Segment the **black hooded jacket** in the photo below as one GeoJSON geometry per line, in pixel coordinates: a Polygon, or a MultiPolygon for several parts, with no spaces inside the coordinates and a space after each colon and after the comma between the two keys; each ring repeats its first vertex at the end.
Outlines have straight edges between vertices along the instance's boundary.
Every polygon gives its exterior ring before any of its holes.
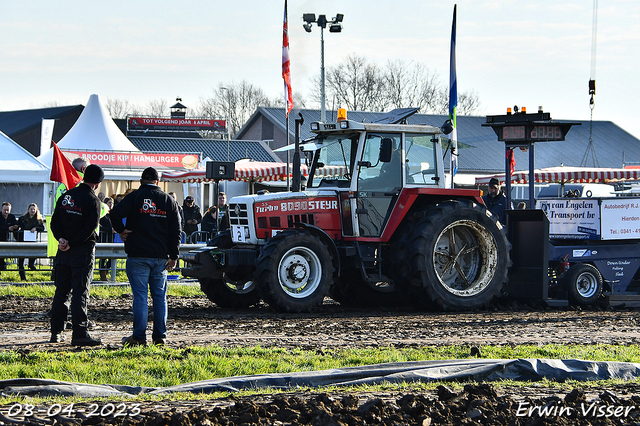
{"type": "Polygon", "coordinates": [[[74,248],[86,244],[90,244],[92,249],[98,239],[96,231],[99,221],[101,207],[101,203],[90,186],[85,183],[79,185],[70,189],[61,196],[57,201],[55,209],[51,219],[50,229],[57,240],[63,238],[67,240],[70,248],[74,248]]]}
{"type": "Polygon", "coordinates": [[[153,184],[143,184],[140,188],[124,197],[110,212],[111,223],[116,232],[121,233],[126,229],[131,231],[125,242],[125,251],[129,257],[165,259],[169,258],[174,259],[178,258],[181,233],[180,217],[177,205],[172,197],[153,184]],[[126,225],[122,222],[126,218],[126,225]]]}

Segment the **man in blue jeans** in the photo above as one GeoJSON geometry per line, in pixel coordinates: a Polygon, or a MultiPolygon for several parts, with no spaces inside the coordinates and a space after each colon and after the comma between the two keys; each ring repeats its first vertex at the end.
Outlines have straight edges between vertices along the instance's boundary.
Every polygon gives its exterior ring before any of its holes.
{"type": "Polygon", "coordinates": [[[148,306],[147,299],[149,290],[152,297],[154,315],[152,337],[153,344],[164,345],[166,337],[167,309],[166,295],[167,285],[167,272],[174,268],[178,259],[181,231],[180,217],[177,205],[172,197],[160,189],[157,185],[159,179],[157,171],[151,166],[143,171],[140,181],[140,188],[125,196],[111,211],[110,216],[113,227],[124,242],[127,255],[126,270],[133,294],[133,335],[121,339],[125,346],[147,345],[146,332],[148,317],[148,306]],[[126,217],[126,228],[123,221],[126,217]]]}

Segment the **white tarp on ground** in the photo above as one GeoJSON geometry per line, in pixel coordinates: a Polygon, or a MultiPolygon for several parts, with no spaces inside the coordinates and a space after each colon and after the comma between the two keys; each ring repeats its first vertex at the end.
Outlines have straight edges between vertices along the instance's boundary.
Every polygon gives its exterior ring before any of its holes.
{"type": "MultiPolygon", "coordinates": [[[[107,110],[100,101],[98,95],[94,94],[90,97],[82,113],[74,125],[69,131],[57,144],[62,151],[67,150],[94,151],[111,151],[140,152],[120,130],[110,116],[107,110]]],[[[49,149],[40,155],[38,158],[41,162],[50,166],[53,158],[53,150],[49,149]]]]}
{"type": "Polygon", "coordinates": [[[151,388],[117,385],[93,385],[44,379],[33,379],[29,378],[0,380],[0,395],[46,396],[74,396],[90,398],[138,395],[143,393],[160,395],[179,392],[210,393],[219,391],[228,392],[266,388],[289,390],[301,387],[374,385],[388,383],[450,381],[500,381],[504,380],[527,381],[539,381],[543,379],[560,382],[567,380],[587,381],[616,379],[625,380],[637,379],[640,375],[640,364],[625,362],[543,359],[515,359],[511,360],[479,359],[419,361],[390,363],[317,371],[265,374],[214,379],[162,388],[151,388]]]}

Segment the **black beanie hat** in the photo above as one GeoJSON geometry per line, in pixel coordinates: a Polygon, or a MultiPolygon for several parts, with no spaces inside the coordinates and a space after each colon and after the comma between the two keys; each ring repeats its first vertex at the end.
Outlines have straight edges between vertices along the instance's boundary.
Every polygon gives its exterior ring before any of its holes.
{"type": "Polygon", "coordinates": [[[104,173],[101,167],[92,164],[87,166],[85,170],[83,179],[85,183],[90,183],[94,184],[101,183],[104,178],[104,173]]]}
{"type": "Polygon", "coordinates": [[[141,176],[141,180],[155,181],[159,181],[159,177],[158,173],[155,168],[152,167],[148,167],[143,171],[141,176]]]}

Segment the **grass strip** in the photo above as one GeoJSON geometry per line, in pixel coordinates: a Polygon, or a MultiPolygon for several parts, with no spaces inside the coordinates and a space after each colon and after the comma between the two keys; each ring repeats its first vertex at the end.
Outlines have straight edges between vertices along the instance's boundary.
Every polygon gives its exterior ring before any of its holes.
{"type": "MultiPolygon", "coordinates": [[[[0,379],[27,378],[42,378],[94,384],[117,384],[154,387],[163,387],[203,380],[241,375],[311,371],[394,362],[431,360],[470,359],[469,347],[458,346],[408,348],[383,347],[379,348],[319,350],[315,351],[295,349],[251,347],[247,348],[223,348],[216,346],[176,349],[161,347],[140,347],[112,350],[105,349],[67,352],[50,352],[36,351],[26,354],[13,351],[0,352],[0,379]]],[[[591,346],[565,345],[551,345],[537,346],[526,345],[517,347],[501,346],[484,346],[480,348],[484,359],[548,358],[553,359],[583,359],[598,361],[640,362],[640,346],[597,345],[591,346]]]]}
{"type": "MultiPolygon", "coordinates": [[[[55,291],[55,286],[46,284],[31,284],[27,285],[10,285],[0,286],[0,297],[10,295],[31,298],[52,298],[55,291]]],[[[131,290],[129,284],[121,285],[110,285],[92,284],[91,289],[91,297],[100,298],[119,298],[126,294],[131,294],[131,290]]],[[[169,296],[182,297],[205,297],[200,288],[199,284],[191,285],[168,283],[168,288],[167,293],[169,296]]]]}
{"type": "MultiPolygon", "coordinates": [[[[22,280],[19,274],[17,264],[9,262],[6,269],[2,273],[2,283],[16,283],[16,285],[23,285],[27,286],[34,283],[52,283],[52,266],[45,264],[37,264],[35,272],[27,268],[25,269],[26,282],[22,280]]],[[[117,259],[117,265],[115,282],[120,283],[128,283],[128,278],[125,271],[126,259],[117,259]]],[[[93,282],[100,281],[100,276],[98,268],[97,260],[93,274],[93,282]]],[[[174,270],[169,274],[180,276],[180,272],[174,270]]],[[[6,259],[9,261],[14,259],[6,259]]]]}

